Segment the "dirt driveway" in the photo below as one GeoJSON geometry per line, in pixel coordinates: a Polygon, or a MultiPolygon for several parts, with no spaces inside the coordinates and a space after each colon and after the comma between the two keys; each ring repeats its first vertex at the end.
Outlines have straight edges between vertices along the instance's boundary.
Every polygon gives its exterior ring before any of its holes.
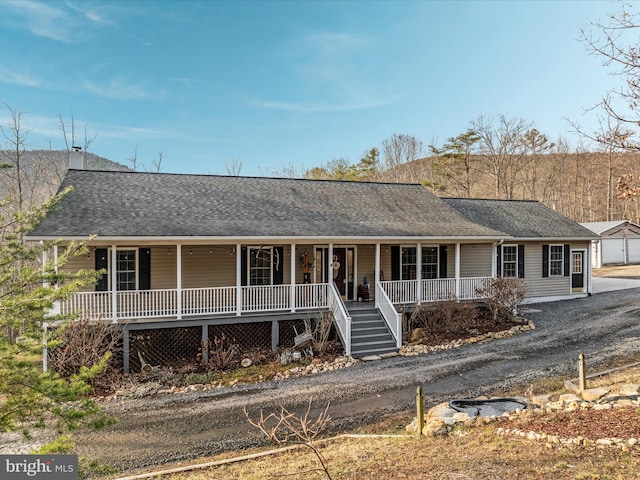
{"type": "Polygon", "coordinates": [[[640,289],[629,289],[593,295],[588,298],[532,305],[527,315],[537,326],[535,330],[513,337],[417,357],[397,357],[374,362],[360,363],[348,369],[307,377],[186,394],[159,395],[140,399],[117,399],[105,403],[105,408],[120,421],[116,425],[96,433],[84,432],[76,436],[78,453],[125,471],[261,445],[264,440],[247,424],[243,411],[245,407],[251,412],[278,410],[281,404],[291,410],[301,411],[311,398],[316,408],[322,408],[330,401],[331,428],[333,432],[351,430],[356,426],[374,422],[389,412],[414,409],[415,388],[422,384],[427,406],[458,397],[474,396],[552,375],[564,374],[573,376],[577,357],[581,351],[586,355],[588,368],[595,370],[615,358],[637,355],[640,348],[640,289]]]}

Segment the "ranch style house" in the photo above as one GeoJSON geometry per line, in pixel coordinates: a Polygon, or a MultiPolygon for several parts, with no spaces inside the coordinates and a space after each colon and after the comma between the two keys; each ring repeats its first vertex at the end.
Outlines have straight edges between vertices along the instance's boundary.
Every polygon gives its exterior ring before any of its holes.
{"type": "Polygon", "coordinates": [[[598,235],[537,202],[439,198],[422,185],[205,175],[100,171],[69,169],[60,188],[73,187],[72,192],[26,237],[30,241],[61,240],[48,257],[55,258],[67,241],[89,241],[91,255],[74,258],[64,269],[96,268],[106,270],[94,287],[56,305],[56,312],[116,324],[123,330],[123,370],[139,368],[140,356],[153,365],[200,353],[207,360],[206,340],[224,335],[247,347],[292,347],[306,319],[330,313],[346,354],[355,357],[398,350],[402,343],[402,314],[416,305],[451,299],[463,301],[477,298],[477,290],[497,277],[520,278],[526,284],[528,303],[588,296],[591,290],[591,243],[598,235]]]}

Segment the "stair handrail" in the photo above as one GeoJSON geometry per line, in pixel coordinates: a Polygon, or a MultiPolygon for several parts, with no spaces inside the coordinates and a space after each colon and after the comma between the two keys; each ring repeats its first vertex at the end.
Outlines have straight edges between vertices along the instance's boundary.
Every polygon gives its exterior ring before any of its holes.
{"type": "Polygon", "coordinates": [[[345,355],[350,356],[351,354],[351,329],[352,319],[348,313],[345,305],[335,283],[332,282],[328,290],[329,305],[340,337],[343,342],[345,349],[345,355]]]}
{"type": "Polygon", "coordinates": [[[382,285],[378,282],[376,285],[375,301],[375,305],[380,311],[396,342],[397,349],[402,347],[402,314],[397,311],[382,285]]]}

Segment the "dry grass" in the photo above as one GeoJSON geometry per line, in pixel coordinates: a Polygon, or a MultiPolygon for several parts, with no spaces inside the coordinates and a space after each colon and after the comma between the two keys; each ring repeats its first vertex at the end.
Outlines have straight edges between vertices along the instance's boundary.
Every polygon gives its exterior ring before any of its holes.
{"type": "Polygon", "coordinates": [[[619,278],[640,279],[640,265],[608,265],[597,269],[593,269],[593,277],[619,278]]]}
{"type": "MultiPolygon", "coordinates": [[[[327,461],[333,479],[374,479],[378,478],[401,479],[550,479],[627,479],[640,478],[640,457],[632,454],[623,454],[616,450],[553,449],[539,443],[496,436],[493,426],[464,430],[445,438],[420,438],[408,435],[402,438],[384,438],[340,439],[322,446],[320,450],[327,461]]],[[[276,478],[317,479],[326,478],[316,471],[317,465],[312,455],[303,450],[299,450],[264,458],[192,472],[160,477],[164,479],[179,480],[236,479],[259,480],[276,478]]]]}
{"type": "MultiPolygon", "coordinates": [[[[401,412],[387,417],[378,424],[364,429],[359,429],[358,433],[403,435],[399,437],[338,438],[318,446],[324,456],[333,480],[381,478],[396,479],[526,479],[539,480],[552,478],[556,480],[569,479],[579,480],[640,479],[640,455],[636,452],[624,452],[616,448],[560,447],[514,437],[498,436],[495,431],[499,424],[476,427],[459,427],[450,436],[434,438],[403,434],[405,425],[410,422],[414,412],[401,412]]],[[[154,477],[165,480],[189,480],[234,479],[258,480],[278,478],[317,479],[327,478],[318,469],[317,461],[305,448],[225,465],[154,477]]],[[[595,379],[589,386],[616,386],[640,382],[640,365],[595,379]]],[[[561,379],[552,379],[535,386],[535,390],[561,391],[561,379]]]]}

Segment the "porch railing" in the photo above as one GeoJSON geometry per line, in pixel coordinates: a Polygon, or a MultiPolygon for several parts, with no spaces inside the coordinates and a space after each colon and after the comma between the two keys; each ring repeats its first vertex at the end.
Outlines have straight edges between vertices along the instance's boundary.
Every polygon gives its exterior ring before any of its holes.
{"type": "MultiPolygon", "coordinates": [[[[81,292],[66,300],[59,302],[59,312],[64,315],[79,314],[93,320],[102,320],[143,319],[173,317],[185,317],[199,315],[309,310],[310,309],[336,308],[331,299],[336,293],[331,290],[335,287],[327,283],[313,284],[278,285],[268,286],[241,286],[241,306],[238,305],[237,287],[182,288],[180,302],[178,302],[178,289],[165,289],[138,291],[121,291],[116,293],[115,304],[111,292],[81,292]]],[[[472,277],[458,279],[458,293],[456,297],[456,278],[422,280],[419,290],[417,280],[379,282],[376,286],[376,298],[378,295],[378,286],[383,290],[390,304],[410,304],[439,301],[456,298],[463,300],[478,298],[477,290],[488,285],[492,277],[472,277]],[[422,292],[419,299],[417,291],[422,292]]]]}
{"type": "Polygon", "coordinates": [[[345,348],[345,355],[351,355],[351,318],[348,314],[339,292],[335,284],[333,283],[328,286],[328,305],[333,315],[334,321],[343,344],[345,348]]]}
{"type": "Polygon", "coordinates": [[[402,347],[402,314],[397,311],[380,282],[376,286],[376,306],[380,311],[396,342],[398,348],[402,347]]]}
{"type": "Polygon", "coordinates": [[[493,277],[462,277],[458,279],[458,292],[456,292],[456,278],[434,279],[424,279],[420,281],[420,295],[418,298],[418,280],[387,281],[379,282],[382,288],[390,300],[394,304],[406,304],[425,303],[441,301],[450,299],[467,300],[478,298],[477,290],[486,286],[490,283],[493,277]]]}

